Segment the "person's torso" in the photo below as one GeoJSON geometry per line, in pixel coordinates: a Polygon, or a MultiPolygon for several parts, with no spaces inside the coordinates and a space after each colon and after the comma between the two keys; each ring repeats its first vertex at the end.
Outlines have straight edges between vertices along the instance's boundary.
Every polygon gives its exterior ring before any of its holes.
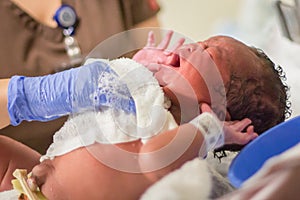
{"type": "MultiPolygon", "coordinates": [[[[8,78],[14,75],[37,76],[53,73],[65,66],[69,65],[70,60],[65,51],[64,38],[61,28],[51,28],[39,23],[15,4],[9,0],[0,0],[0,22],[2,26],[0,32],[0,78],[8,78]]],[[[142,0],[90,0],[86,1],[78,0],[62,0],[62,3],[71,5],[75,10],[78,16],[78,25],[75,31],[75,36],[80,46],[83,58],[99,43],[110,36],[128,29],[154,15],[158,12],[158,8],[152,9],[148,1],[142,0]]],[[[37,122],[22,122],[18,127],[9,126],[0,130],[0,134],[14,138],[38,150],[43,153],[52,140],[52,134],[60,128],[64,122],[66,118],[62,118],[55,121],[45,123],[37,122]]]]}
{"type": "MultiPolygon", "coordinates": [[[[9,0],[2,0],[0,8],[0,18],[2,26],[0,33],[0,42],[2,47],[0,47],[0,78],[7,78],[13,75],[37,76],[52,73],[64,66],[69,64],[69,59],[65,51],[64,38],[61,27],[53,28],[39,23],[9,0]]],[[[73,1],[69,0],[61,3],[67,3],[75,8],[78,18],[78,25],[75,31],[75,37],[78,41],[83,57],[85,57],[98,43],[112,35],[125,30],[125,27],[119,1],[101,1],[97,0],[87,1],[73,1]]]]}

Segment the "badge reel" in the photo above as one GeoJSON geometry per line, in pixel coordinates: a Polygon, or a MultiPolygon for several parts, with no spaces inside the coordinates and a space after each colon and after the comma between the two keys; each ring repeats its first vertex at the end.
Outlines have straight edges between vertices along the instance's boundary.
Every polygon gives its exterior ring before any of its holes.
{"type": "Polygon", "coordinates": [[[75,66],[81,63],[82,59],[81,51],[77,41],[75,37],[73,37],[73,36],[75,32],[75,27],[77,20],[76,12],[75,11],[71,6],[67,5],[62,5],[56,12],[53,18],[57,23],[59,27],[63,29],[64,40],[66,52],[70,59],[71,63],[71,65],[75,66]]]}

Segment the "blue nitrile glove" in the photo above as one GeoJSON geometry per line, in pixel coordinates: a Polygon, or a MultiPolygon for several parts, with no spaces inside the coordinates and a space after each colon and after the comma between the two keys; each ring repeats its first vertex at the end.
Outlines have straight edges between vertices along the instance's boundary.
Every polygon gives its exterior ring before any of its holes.
{"type": "Polygon", "coordinates": [[[121,81],[116,73],[106,64],[100,61],[97,61],[80,67],[68,70],[51,75],[36,77],[13,76],[9,82],[8,93],[8,108],[10,119],[12,125],[18,125],[22,120],[30,121],[34,120],[39,121],[49,121],[68,114],[82,112],[88,110],[98,110],[107,106],[122,110],[126,112],[135,113],[135,104],[126,85],[121,81]]]}

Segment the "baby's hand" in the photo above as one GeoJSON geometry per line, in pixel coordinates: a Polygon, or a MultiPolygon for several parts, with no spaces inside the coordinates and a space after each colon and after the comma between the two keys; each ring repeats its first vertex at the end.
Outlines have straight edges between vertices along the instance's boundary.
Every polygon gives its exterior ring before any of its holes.
{"type": "Polygon", "coordinates": [[[149,32],[147,43],[145,47],[134,55],[132,59],[146,66],[147,67],[152,64],[163,64],[167,62],[168,60],[169,55],[181,46],[184,42],[184,38],[182,38],[178,40],[176,45],[171,49],[167,49],[170,43],[173,33],[173,31],[169,31],[166,35],[164,39],[162,41],[158,46],[155,46],[155,41],[154,34],[151,30],[151,32],[149,32]]]}
{"type": "MultiPolygon", "coordinates": [[[[250,125],[252,122],[250,119],[246,118],[245,119],[232,121],[224,121],[223,125],[224,139],[224,143],[227,144],[235,144],[244,145],[248,143],[252,140],[256,138],[258,135],[254,130],[254,126],[250,125]],[[243,130],[246,128],[244,132],[243,130]]],[[[209,112],[213,113],[213,112],[209,105],[204,103],[201,106],[201,112],[209,112]]]]}
{"type": "Polygon", "coordinates": [[[246,118],[245,119],[233,121],[225,121],[224,124],[223,128],[225,139],[225,144],[237,144],[244,145],[248,143],[252,140],[256,138],[259,135],[255,132],[254,131],[254,126],[249,124],[253,123],[252,122],[250,119],[246,118]],[[242,130],[247,129],[244,131],[242,130]]]}

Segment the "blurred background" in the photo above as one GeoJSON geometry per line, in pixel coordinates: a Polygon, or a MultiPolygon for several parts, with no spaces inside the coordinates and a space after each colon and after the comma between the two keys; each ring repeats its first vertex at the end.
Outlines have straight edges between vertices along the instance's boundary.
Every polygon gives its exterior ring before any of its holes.
{"type": "MultiPolygon", "coordinates": [[[[300,77],[300,44],[291,40],[284,36],[279,13],[276,4],[277,0],[226,0],[222,1],[218,0],[157,0],[161,7],[161,11],[158,16],[163,28],[171,29],[184,35],[195,41],[204,40],[211,36],[221,34],[231,36],[249,45],[258,47],[264,50],[271,60],[284,69],[287,77],[287,83],[290,87],[290,100],[292,104],[292,117],[300,115],[300,81],[298,80],[300,77]]],[[[299,2],[300,0],[280,0],[288,5],[294,6],[295,2],[299,2]]],[[[291,17],[290,21],[293,21],[291,27],[299,27],[300,23],[295,22],[291,17]]],[[[300,14],[300,5],[296,9],[300,14]]],[[[300,32],[295,34],[300,37],[300,32]]],[[[291,16],[295,13],[287,13],[291,16]]]]}
{"type": "Polygon", "coordinates": [[[233,21],[237,19],[241,2],[241,0],[227,0],[223,1],[217,0],[158,0],[161,6],[161,11],[159,14],[159,18],[161,23],[163,27],[172,29],[185,35],[195,40],[201,40],[205,39],[210,36],[215,32],[214,30],[218,24],[222,24],[222,22],[233,21]]]}

